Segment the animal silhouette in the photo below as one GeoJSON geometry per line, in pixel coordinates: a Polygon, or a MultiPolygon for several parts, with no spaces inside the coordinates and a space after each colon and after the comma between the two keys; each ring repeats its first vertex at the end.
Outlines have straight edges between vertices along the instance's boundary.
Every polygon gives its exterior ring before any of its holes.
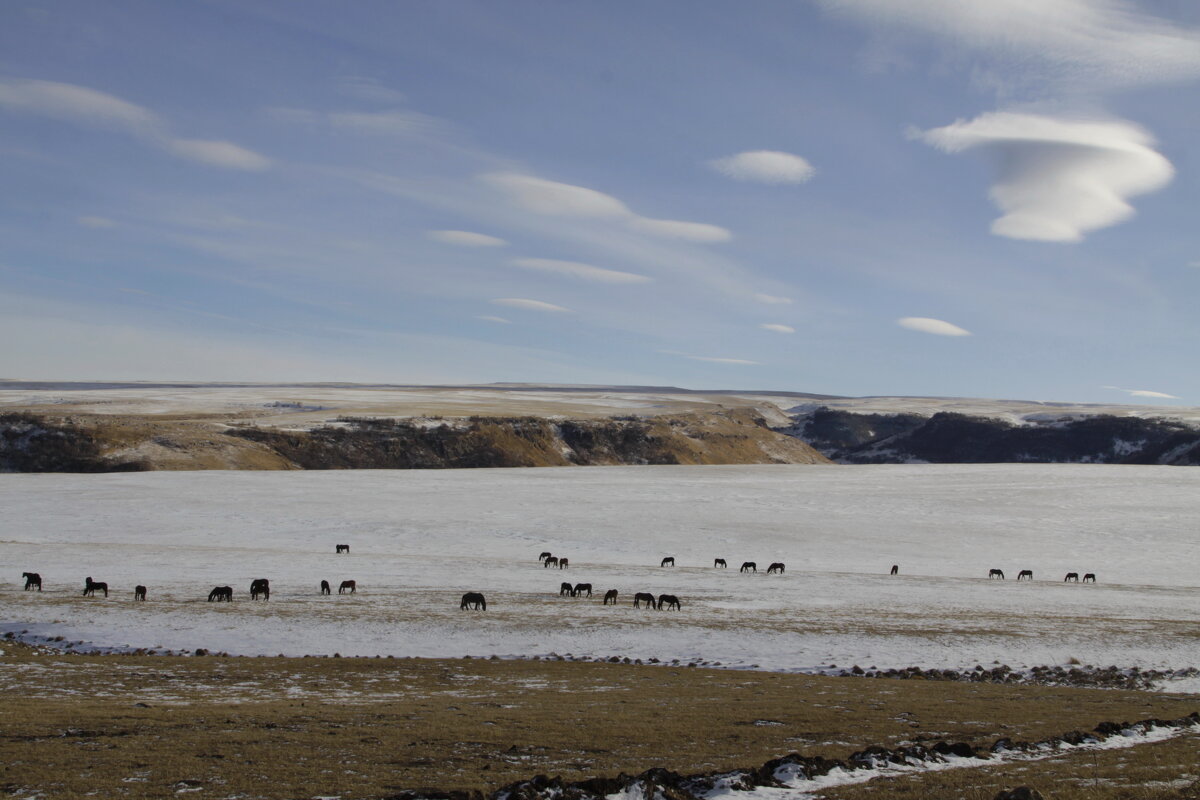
{"type": "Polygon", "coordinates": [[[349,593],[354,595],[356,592],[356,580],[343,580],[339,586],[339,594],[349,593]]]}
{"type": "Polygon", "coordinates": [[[460,609],[463,610],[471,609],[476,610],[486,610],[486,600],[483,594],[478,592],[467,592],[462,597],[460,604],[460,609]]]}
{"type": "Polygon", "coordinates": [[[614,589],[610,589],[604,594],[603,604],[606,605],[610,604],[616,605],[618,596],[618,590],[614,589]]]}
{"type": "Polygon", "coordinates": [[[664,557],[659,565],[663,567],[668,566],[675,566],[675,557],[664,557]]]}
{"type": "Polygon", "coordinates": [[[650,609],[657,609],[656,599],[652,593],[640,592],[634,595],[634,600],[633,604],[635,608],[639,608],[641,603],[646,603],[650,609]]]}
{"type": "Polygon", "coordinates": [[[226,586],[218,586],[213,588],[208,597],[208,602],[232,602],[233,591],[232,587],[226,586]]]}
{"type": "Polygon", "coordinates": [[[250,592],[252,600],[257,600],[260,594],[264,600],[269,600],[270,593],[269,580],[264,578],[252,580],[250,588],[250,592]]]}
{"type": "Polygon", "coordinates": [[[42,588],[42,579],[40,574],[32,572],[23,572],[22,575],[25,580],[24,590],[28,591],[34,588],[41,592],[42,588]]]}
{"type": "Polygon", "coordinates": [[[350,551],[350,546],[347,544],[336,544],[335,547],[335,553],[340,554],[344,553],[348,554],[350,551]]]}
{"type": "Polygon", "coordinates": [[[83,591],[83,596],[95,596],[96,590],[103,591],[105,597],[108,597],[108,584],[105,582],[95,582],[90,576],[85,579],[85,587],[83,591]]]}
{"type": "Polygon", "coordinates": [[[1004,572],[999,569],[989,569],[988,579],[998,579],[1003,580],[1005,579],[1004,572]]]}
{"type": "Polygon", "coordinates": [[[672,609],[680,611],[681,607],[679,599],[675,595],[661,594],[658,599],[658,607],[660,611],[665,608],[668,610],[672,609]]]}
{"type": "Polygon", "coordinates": [[[772,574],[776,573],[783,574],[785,570],[785,565],[781,562],[774,562],[768,567],[767,574],[772,574]]]}
{"type": "Polygon", "coordinates": [[[135,601],[145,601],[147,598],[147,587],[143,585],[136,585],[134,592],[134,597],[135,601]]]}
{"type": "Polygon", "coordinates": [[[739,571],[743,573],[749,571],[757,572],[757,567],[756,562],[750,562],[748,561],[743,563],[739,571]]]}
{"type": "Polygon", "coordinates": [[[714,559],[714,568],[727,568],[727,564],[725,559],[721,558],[714,559]]]}

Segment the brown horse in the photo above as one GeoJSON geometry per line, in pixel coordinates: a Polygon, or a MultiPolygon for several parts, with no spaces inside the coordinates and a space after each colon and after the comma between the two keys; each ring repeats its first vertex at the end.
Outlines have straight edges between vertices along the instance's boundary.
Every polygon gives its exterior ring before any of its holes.
{"type": "Polygon", "coordinates": [[[675,566],[675,557],[664,557],[659,565],[662,567],[671,566],[675,566]]]}
{"type": "Polygon", "coordinates": [[[346,553],[347,555],[350,551],[350,546],[347,544],[335,544],[335,553],[338,554],[346,553]]]}
{"type": "Polygon", "coordinates": [[[756,562],[748,562],[743,563],[739,571],[743,573],[749,571],[757,572],[757,567],[756,562]]]}
{"type": "Polygon", "coordinates": [[[1083,577],[1083,583],[1095,583],[1096,577],[1094,573],[1086,573],[1083,577]]]}
{"type": "Polygon", "coordinates": [[[354,595],[356,592],[356,580],[343,580],[339,586],[339,594],[349,593],[354,595]]]}
{"type": "Polygon", "coordinates": [[[250,589],[251,599],[256,601],[261,593],[263,600],[269,600],[270,593],[269,580],[264,578],[262,579],[256,579],[251,582],[250,589]]]}
{"type": "Polygon", "coordinates": [[[571,582],[562,582],[560,585],[560,596],[568,596],[575,597],[575,592],[571,582]]]}
{"type": "Polygon", "coordinates": [[[579,583],[574,586],[573,590],[574,596],[578,596],[584,592],[586,592],[587,597],[592,597],[592,584],[588,583],[579,583]]]}
{"type": "Polygon", "coordinates": [[[1064,578],[1064,582],[1079,582],[1079,576],[1077,572],[1068,572],[1064,578]]]}
{"type": "Polygon", "coordinates": [[[679,610],[681,609],[680,600],[674,595],[663,594],[658,597],[658,607],[661,611],[664,607],[668,610],[672,609],[679,610]]]}
{"type": "Polygon", "coordinates": [[[467,592],[462,597],[460,604],[460,610],[466,610],[470,609],[477,610],[486,610],[486,600],[483,594],[478,592],[467,592]]]}
{"type": "Polygon", "coordinates": [[[727,564],[725,559],[721,558],[714,559],[714,568],[727,568],[727,564]]]}
{"type": "Polygon", "coordinates": [[[83,596],[95,596],[95,592],[99,590],[104,592],[104,596],[108,598],[108,586],[106,582],[95,582],[90,576],[85,579],[85,587],[83,591],[83,596]]]}
{"type": "Polygon", "coordinates": [[[321,594],[323,595],[327,595],[331,594],[331,586],[327,580],[321,580],[320,584],[321,594]]]}
{"type": "Polygon", "coordinates": [[[645,602],[650,609],[657,609],[657,603],[654,595],[650,593],[641,592],[635,594],[633,604],[635,608],[640,607],[640,603],[645,602]]]}
{"type": "Polygon", "coordinates": [[[134,592],[134,597],[135,601],[145,601],[147,594],[147,587],[143,585],[136,585],[134,592]]]}
{"type": "Polygon", "coordinates": [[[1017,578],[1018,581],[1027,580],[1033,581],[1033,574],[1032,570],[1027,569],[1019,571],[1017,578]]]}
{"type": "Polygon", "coordinates": [[[604,594],[603,604],[606,605],[610,604],[617,605],[618,590],[614,589],[610,589],[604,594]]]}
{"type": "Polygon", "coordinates": [[[233,592],[232,587],[226,586],[218,586],[213,588],[208,597],[208,602],[232,602],[233,592]]]}
{"type": "Polygon", "coordinates": [[[28,591],[35,588],[39,591],[42,591],[42,579],[40,574],[32,572],[23,572],[22,575],[25,580],[24,590],[28,591]]]}
{"type": "Polygon", "coordinates": [[[781,562],[775,562],[770,564],[767,571],[767,574],[772,574],[776,573],[783,574],[785,570],[785,565],[781,562]]]}

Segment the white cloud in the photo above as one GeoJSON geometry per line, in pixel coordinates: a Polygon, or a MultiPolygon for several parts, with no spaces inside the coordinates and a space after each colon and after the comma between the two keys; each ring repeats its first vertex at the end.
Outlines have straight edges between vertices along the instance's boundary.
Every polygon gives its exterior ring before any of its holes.
{"type": "Polygon", "coordinates": [[[788,334],[795,333],[795,328],[787,325],[776,323],[765,323],[758,326],[762,329],[775,332],[788,334]]]}
{"type": "Polygon", "coordinates": [[[1106,386],[1103,388],[1124,392],[1133,397],[1140,397],[1160,399],[1173,399],[1177,400],[1182,398],[1177,396],[1156,391],[1146,390],[1139,390],[1127,389],[1115,386],[1106,386]]]}
{"type": "Polygon", "coordinates": [[[441,124],[436,118],[417,112],[401,110],[391,110],[379,112],[337,112],[328,114],[328,119],[332,127],[351,130],[362,133],[378,135],[402,135],[423,132],[436,128],[441,124]]]}
{"type": "Polygon", "coordinates": [[[221,167],[248,170],[264,170],[271,162],[265,157],[230,142],[180,138],[173,138],[165,121],[152,111],[106,93],[70,84],[28,79],[0,79],[0,107],[16,112],[39,115],[87,126],[118,130],[141,139],[177,156],[221,167]]]}
{"type": "Polygon", "coordinates": [[[478,319],[491,322],[503,324],[511,324],[510,320],[498,316],[488,315],[482,315],[478,317],[478,319]]]}
{"type": "Polygon", "coordinates": [[[969,331],[951,323],[933,318],[915,317],[900,318],[897,323],[902,327],[912,330],[936,335],[958,337],[971,335],[969,331]]]}
{"type": "Polygon", "coordinates": [[[802,157],[787,152],[761,150],[744,152],[711,161],[709,165],[727,176],[737,180],[770,183],[802,183],[807,181],[815,174],[815,170],[809,162],[802,157]]]}
{"type": "Polygon", "coordinates": [[[98,229],[115,227],[116,223],[112,220],[108,218],[100,216],[81,216],[77,218],[77,223],[85,227],[98,229]]]}
{"type": "Polygon", "coordinates": [[[605,283],[643,283],[651,280],[648,276],[598,267],[578,262],[561,260],[536,258],[518,258],[511,261],[513,265],[526,269],[557,273],[589,281],[605,283]]]}
{"type": "Polygon", "coordinates": [[[753,298],[760,302],[773,305],[782,304],[792,304],[793,300],[790,298],[762,293],[756,293],[753,298]]]}
{"type": "Polygon", "coordinates": [[[493,236],[474,232],[455,230],[433,230],[428,232],[429,238],[443,243],[469,247],[500,247],[509,244],[506,240],[493,236]]]}
{"type": "Polygon", "coordinates": [[[516,173],[489,173],[480,177],[486,182],[506,192],[521,206],[536,213],[555,216],[594,218],[628,217],[633,214],[622,202],[611,196],[588,188],[546,180],[516,173]]]}
{"type": "Polygon", "coordinates": [[[713,363],[736,365],[757,365],[761,362],[743,359],[714,357],[694,356],[690,355],[685,357],[692,360],[713,363]]]}
{"type": "Polygon", "coordinates": [[[546,302],[530,299],[522,298],[499,298],[491,300],[493,304],[529,310],[556,313],[569,313],[571,310],[566,308],[546,302]]]}
{"type": "Polygon", "coordinates": [[[671,220],[653,219],[642,217],[635,217],[628,222],[634,230],[660,236],[704,243],[729,241],[732,237],[731,231],[719,226],[703,223],[671,220]]]}
{"type": "Polygon", "coordinates": [[[350,76],[340,80],[338,84],[338,90],[345,95],[366,101],[384,104],[396,104],[404,102],[407,98],[405,94],[384,85],[379,81],[370,77],[350,76]]]}
{"type": "Polygon", "coordinates": [[[1008,112],[995,112],[914,135],[950,154],[980,147],[996,156],[999,174],[990,196],[1005,214],[993,222],[992,233],[1009,238],[1061,242],[1079,242],[1085,233],[1124,221],[1136,213],[1126,198],[1160,189],[1170,181],[1175,171],[1169,161],[1151,148],[1155,141],[1144,129],[1130,122],[1118,120],[1103,121],[1068,119],[1008,112]]]}

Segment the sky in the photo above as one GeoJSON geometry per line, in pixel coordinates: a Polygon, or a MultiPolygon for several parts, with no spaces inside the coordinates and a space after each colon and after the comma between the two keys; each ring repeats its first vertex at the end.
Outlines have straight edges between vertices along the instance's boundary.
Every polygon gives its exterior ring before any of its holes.
{"type": "Polygon", "coordinates": [[[554,382],[796,391],[849,395],[928,395],[1187,405],[1200,404],[1200,313],[1200,3],[1102,0],[800,0],[631,2],[211,0],[7,0],[0,12],[0,378],[73,380],[336,381],[403,383],[554,382]]]}

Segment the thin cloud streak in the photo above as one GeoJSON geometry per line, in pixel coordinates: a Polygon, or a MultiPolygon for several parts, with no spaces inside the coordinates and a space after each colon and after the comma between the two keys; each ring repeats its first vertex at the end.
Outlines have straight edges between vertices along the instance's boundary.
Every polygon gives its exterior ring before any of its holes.
{"type": "Polygon", "coordinates": [[[572,313],[567,308],[546,302],[533,299],[521,298],[497,298],[490,301],[494,304],[527,310],[554,313],[572,313]]]}
{"type": "Polygon", "coordinates": [[[431,230],[426,233],[430,239],[446,244],[475,248],[486,247],[501,247],[509,245],[507,241],[498,237],[480,233],[460,230],[431,230]]]}
{"type": "Polygon", "coordinates": [[[960,337],[973,335],[968,331],[951,323],[934,318],[916,317],[906,317],[897,320],[897,324],[904,328],[924,333],[942,336],[960,337]]]}
{"type": "Polygon", "coordinates": [[[559,274],[593,282],[620,284],[645,283],[651,280],[648,276],[598,267],[580,262],[538,258],[519,258],[510,260],[510,264],[525,269],[559,274]]]}
{"type": "Polygon", "coordinates": [[[789,334],[795,333],[796,329],[794,327],[783,324],[775,323],[764,323],[759,326],[762,329],[778,333],[789,334]]]}
{"type": "Polygon", "coordinates": [[[816,170],[807,160],[800,156],[785,152],[761,150],[740,153],[708,162],[710,167],[727,176],[736,180],[775,184],[797,184],[806,182],[814,176],[816,170]]]}

